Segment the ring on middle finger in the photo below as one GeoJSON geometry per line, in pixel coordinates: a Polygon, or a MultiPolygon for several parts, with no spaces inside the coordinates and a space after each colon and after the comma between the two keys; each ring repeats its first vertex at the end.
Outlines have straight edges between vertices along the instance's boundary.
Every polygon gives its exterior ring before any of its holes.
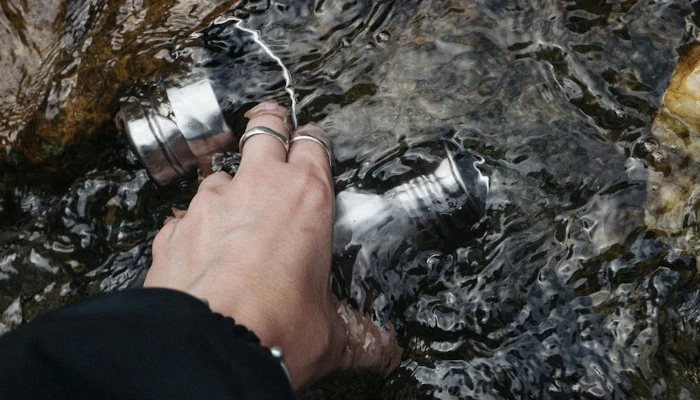
{"type": "Polygon", "coordinates": [[[308,140],[313,142],[321,146],[326,153],[328,157],[329,163],[333,167],[333,161],[331,149],[329,147],[326,143],[317,137],[313,135],[304,133],[306,134],[298,134],[292,138],[291,142],[293,143],[297,141],[304,140],[308,140]]]}
{"type": "Polygon", "coordinates": [[[277,132],[272,129],[262,126],[256,126],[246,131],[241,138],[239,142],[239,151],[242,155],[243,148],[247,140],[251,137],[260,134],[271,136],[279,140],[284,147],[287,153],[289,149],[289,140],[283,135],[277,132]]]}

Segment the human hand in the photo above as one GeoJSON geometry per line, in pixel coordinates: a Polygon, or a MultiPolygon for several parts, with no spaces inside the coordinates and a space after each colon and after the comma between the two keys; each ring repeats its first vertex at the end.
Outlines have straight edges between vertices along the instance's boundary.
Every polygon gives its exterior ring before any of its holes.
{"type": "MultiPolygon", "coordinates": [[[[386,375],[398,365],[401,352],[392,329],[381,329],[369,318],[339,302],[330,291],[330,275],[334,213],[333,185],[328,156],[322,146],[310,140],[292,142],[288,155],[276,137],[261,134],[250,137],[245,143],[241,164],[234,178],[223,172],[216,173],[203,180],[187,211],[166,222],[153,242],[153,262],[144,286],[176,289],[207,300],[212,310],[233,318],[256,333],[265,347],[282,346],[295,391],[335,370],[358,370],[386,375]]],[[[263,103],[248,112],[248,128],[265,126],[289,138],[288,113],[275,103],[263,103]]],[[[298,129],[293,135],[313,135],[331,146],[327,134],[315,126],[308,125],[298,129]]]]}

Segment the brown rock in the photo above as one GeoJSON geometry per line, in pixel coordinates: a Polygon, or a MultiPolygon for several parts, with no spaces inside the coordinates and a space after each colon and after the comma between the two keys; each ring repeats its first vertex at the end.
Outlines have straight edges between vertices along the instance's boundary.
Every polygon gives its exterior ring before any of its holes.
{"type": "Polygon", "coordinates": [[[153,79],[164,66],[172,61],[172,51],[193,40],[190,35],[211,23],[214,19],[238,2],[230,0],[221,0],[202,2],[194,0],[175,0],[111,1],[97,11],[90,11],[99,3],[92,0],[78,2],[29,0],[18,3],[17,12],[0,11],[0,20],[16,28],[11,32],[4,32],[6,37],[0,45],[0,72],[11,78],[0,80],[0,93],[8,93],[0,99],[0,145],[12,147],[34,162],[41,161],[93,133],[106,123],[110,123],[119,106],[119,98],[127,87],[153,79]]]}
{"type": "Polygon", "coordinates": [[[686,123],[695,133],[700,132],[700,45],[694,45],[688,51],[680,60],[665,95],[664,101],[664,105],[670,113],[686,123]]]}
{"type": "Polygon", "coordinates": [[[646,143],[647,160],[650,167],[648,176],[645,221],[648,227],[669,236],[676,247],[691,251],[700,243],[697,237],[696,226],[699,222],[697,212],[700,208],[700,46],[695,45],[681,58],[669,84],[663,103],[652,126],[653,139],[646,143]]]}

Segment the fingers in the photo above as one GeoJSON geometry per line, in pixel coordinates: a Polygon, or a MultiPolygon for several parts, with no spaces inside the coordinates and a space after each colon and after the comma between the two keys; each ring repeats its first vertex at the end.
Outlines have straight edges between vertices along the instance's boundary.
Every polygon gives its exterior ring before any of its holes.
{"type": "Polygon", "coordinates": [[[339,303],[337,310],[345,330],[347,347],[340,368],[346,370],[365,372],[386,376],[394,370],[400,364],[402,351],[398,344],[393,326],[392,324],[387,328],[378,326],[370,316],[363,315],[358,311],[351,308],[345,303],[339,303]]]}
{"type": "Polygon", "coordinates": [[[320,128],[314,125],[309,124],[301,127],[294,133],[288,156],[288,163],[318,169],[327,172],[329,176],[331,175],[330,156],[331,143],[327,134],[320,128]]]}
{"type": "MultiPolygon", "coordinates": [[[[286,148],[280,140],[274,136],[269,134],[257,134],[250,137],[244,141],[242,149],[239,149],[242,155],[241,166],[253,164],[266,164],[275,160],[279,162],[286,162],[287,158],[286,148]]],[[[268,128],[281,135],[288,141],[289,139],[289,115],[286,109],[274,102],[266,102],[260,104],[249,111],[245,115],[249,120],[246,131],[256,127],[268,128]]]]}

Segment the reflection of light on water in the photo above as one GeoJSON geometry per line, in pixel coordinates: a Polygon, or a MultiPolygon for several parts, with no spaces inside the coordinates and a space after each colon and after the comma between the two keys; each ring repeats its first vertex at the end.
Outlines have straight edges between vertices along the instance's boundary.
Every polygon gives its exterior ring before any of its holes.
{"type": "Polygon", "coordinates": [[[259,31],[247,28],[242,25],[243,20],[232,16],[222,16],[215,20],[214,25],[220,25],[231,21],[235,21],[235,26],[239,29],[250,34],[251,34],[253,40],[281,67],[285,81],[285,90],[289,95],[291,102],[291,115],[294,129],[296,129],[298,125],[297,113],[296,109],[297,103],[294,90],[291,85],[292,78],[291,74],[280,58],[276,55],[262,39],[259,31]]]}
{"type": "MultiPolygon", "coordinates": [[[[454,157],[454,152],[448,147],[450,146],[445,145],[445,149],[449,163],[452,174],[454,178],[462,189],[467,193],[469,193],[468,188],[465,183],[462,176],[459,172],[459,168],[456,164],[454,157]]],[[[477,166],[483,164],[484,164],[485,160],[479,156],[478,160],[473,163],[473,168],[478,175],[477,179],[478,183],[486,189],[486,193],[488,193],[490,188],[489,183],[489,178],[482,173],[477,166]]]]}
{"type": "MultiPolygon", "coordinates": [[[[687,396],[698,391],[693,379],[695,339],[700,323],[700,290],[697,286],[696,250],[676,250],[685,239],[645,228],[643,209],[650,163],[670,162],[648,140],[650,122],[690,30],[698,29],[690,2],[676,0],[593,7],[587,2],[508,2],[520,11],[483,1],[470,2],[463,12],[443,8],[460,2],[429,1],[379,2],[340,0],[327,2],[247,2],[257,10],[241,24],[259,29],[267,43],[269,26],[305,24],[284,34],[290,49],[272,48],[286,63],[312,54],[313,62],[295,64],[294,89],[305,83],[296,110],[304,100],[316,121],[333,132],[337,153],[342,155],[337,187],[346,187],[338,204],[356,212],[339,221],[349,247],[333,266],[343,293],[356,289],[365,296],[353,298],[378,317],[394,317],[402,339],[411,340],[403,369],[365,397],[380,398],[646,398],[687,396]],[[444,176],[454,192],[436,192],[453,206],[434,220],[436,205],[422,206],[406,194],[407,204],[383,197],[384,192],[413,178],[412,165],[421,165],[420,173],[444,176]],[[475,238],[467,222],[462,185],[483,199],[483,183],[488,183],[488,211],[475,238]],[[454,158],[439,171],[423,168],[443,160],[441,140],[454,131],[454,158]],[[571,20],[582,13],[597,17],[595,24],[571,20]],[[374,38],[383,29],[392,34],[387,43],[374,38]],[[404,208],[422,212],[411,219],[404,208]],[[461,148],[468,149],[474,157],[463,157],[461,148]],[[457,350],[448,345],[465,341],[457,350]]],[[[135,158],[126,164],[118,152],[84,168],[18,171],[22,163],[3,168],[0,225],[0,321],[9,327],[45,309],[74,300],[90,292],[128,287],[150,264],[150,243],[171,207],[184,207],[194,193],[195,185],[163,190],[140,184],[135,158]],[[32,249],[60,269],[57,276],[30,263],[32,249]]],[[[254,47],[253,38],[230,22],[201,32],[201,40],[182,43],[198,66],[213,57],[222,64],[206,64],[215,82],[227,81],[226,89],[259,97],[272,89],[263,84],[280,72],[241,68],[237,81],[226,80],[237,65],[250,66],[250,58],[237,52],[241,38],[254,47]]],[[[148,20],[132,32],[142,38],[132,49],[143,55],[156,54],[164,44],[148,20]]],[[[112,25],[111,8],[90,10],[91,19],[107,21],[88,36],[122,37],[123,24],[112,25]]],[[[90,68],[80,67],[80,76],[86,83],[106,73],[86,53],[90,68]]],[[[113,82],[125,86],[150,79],[150,71],[113,82]]],[[[110,40],[93,43],[90,53],[110,52],[110,40]]],[[[666,179],[648,182],[661,193],[675,184],[666,179]]],[[[21,86],[24,99],[38,81],[29,77],[21,86]]],[[[415,182],[422,195],[434,192],[434,183],[415,182]]],[[[45,91],[64,76],[52,74],[45,91]]],[[[23,125],[28,114],[21,111],[14,121],[23,125]]],[[[347,398],[324,389],[325,398],[347,398]]],[[[338,384],[356,389],[355,379],[338,384]]],[[[105,70],[122,71],[119,63],[105,70]]]]}

